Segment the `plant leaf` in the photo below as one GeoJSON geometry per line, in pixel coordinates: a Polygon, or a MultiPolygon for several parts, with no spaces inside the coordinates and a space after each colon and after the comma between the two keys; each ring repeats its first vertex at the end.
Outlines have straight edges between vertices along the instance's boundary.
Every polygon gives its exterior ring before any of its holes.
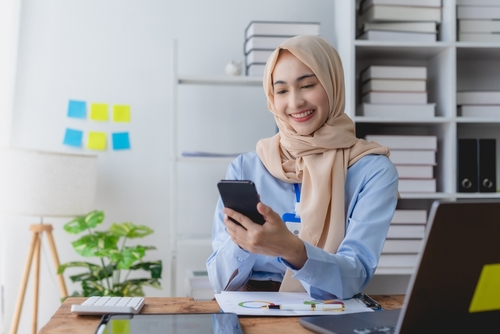
{"type": "Polygon", "coordinates": [[[144,257],[145,253],[145,248],[142,246],[138,245],[134,247],[129,246],[124,248],[121,252],[121,258],[117,263],[117,268],[122,269],[129,269],[130,267],[134,262],[138,261],[144,257]]]}
{"type": "Polygon", "coordinates": [[[155,231],[150,228],[143,225],[136,225],[130,222],[125,222],[120,224],[113,223],[109,230],[112,234],[117,236],[129,238],[131,239],[136,238],[141,238],[151,234],[155,231]]]}
{"type": "Polygon", "coordinates": [[[131,270],[136,270],[140,269],[151,272],[151,277],[157,279],[161,278],[162,272],[162,262],[163,261],[159,260],[157,261],[145,262],[141,262],[134,265],[129,268],[131,270]]]}
{"type": "Polygon", "coordinates": [[[85,257],[89,257],[96,256],[101,257],[100,252],[106,249],[118,249],[117,244],[119,240],[119,237],[112,235],[108,232],[99,232],[97,231],[92,234],[84,236],[77,240],[72,243],[73,247],[77,253],[85,257]]]}
{"type": "Polygon", "coordinates": [[[82,267],[90,269],[90,270],[101,269],[101,267],[95,264],[87,262],[77,261],[72,261],[74,262],[69,262],[59,265],[57,272],[57,274],[62,274],[67,268],[72,267],[82,267]]]}
{"type": "Polygon", "coordinates": [[[103,211],[95,211],[95,210],[84,216],[79,216],[75,218],[69,222],[64,225],[64,230],[71,234],[78,234],[90,228],[94,228],[104,220],[104,215],[103,211]]]}

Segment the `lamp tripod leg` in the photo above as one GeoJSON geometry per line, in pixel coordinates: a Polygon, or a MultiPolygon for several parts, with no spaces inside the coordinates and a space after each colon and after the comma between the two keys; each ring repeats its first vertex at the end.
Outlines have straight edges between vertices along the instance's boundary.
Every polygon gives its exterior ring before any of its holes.
{"type": "Polygon", "coordinates": [[[22,277],[15,308],[14,312],[13,321],[12,319],[10,334],[16,334],[18,327],[21,313],[28,280],[32,261],[34,252],[39,242],[39,236],[37,232],[32,232],[32,237],[29,250],[22,277]]]}
{"type": "MultiPolygon", "coordinates": [[[[46,232],[48,239],[48,240],[52,255],[52,258],[57,272],[58,269],[60,264],[53,236],[51,230],[49,230],[46,232]]],[[[58,274],[57,277],[61,295],[63,298],[68,296],[68,295],[64,279],[62,274],[58,274]]]]}
{"type": "Polygon", "coordinates": [[[40,266],[40,257],[42,236],[40,232],[37,235],[39,239],[35,248],[34,255],[34,266],[33,270],[34,274],[33,299],[33,305],[32,320],[31,324],[32,328],[31,334],[36,334],[37,330],[38,310],[39,288],[40,266]]]}

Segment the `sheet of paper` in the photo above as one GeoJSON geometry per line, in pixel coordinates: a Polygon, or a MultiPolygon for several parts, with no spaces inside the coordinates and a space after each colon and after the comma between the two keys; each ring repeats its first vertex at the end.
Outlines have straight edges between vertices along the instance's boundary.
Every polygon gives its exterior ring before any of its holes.
{"type": "Polygon", "coordinates": [[[313,302],[319,303],[322,302],[310,298],[307,293],[293,292],[250,292],[228,291],[224,291],[219,294],[214,295],[221,309],[225,312],[235,313],[239,315],[266,316],[292,316],[338,314],[365,312],[373,312],[373,310],[365,305],[361,302],[355,299],[343,300],[345,306],[345,310],[341,312],[327,311],[294,311],[276,310],[262,309],[261,306],[276,304],[309,304],[313,302]]]}

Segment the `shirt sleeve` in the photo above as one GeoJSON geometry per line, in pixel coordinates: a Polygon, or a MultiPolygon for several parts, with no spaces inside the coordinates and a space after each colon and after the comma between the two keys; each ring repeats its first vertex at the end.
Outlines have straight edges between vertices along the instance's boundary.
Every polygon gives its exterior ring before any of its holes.
{"type": "Polygon", "coordinates": [[[355,179],[361,177],[362,182],[346,182],[346,187],[352,187],[352,189],[347,189],[345,193],[353,193],[347,211],[346,234],[336,254],[330,254],[320,248],[305,243],[308,260],[300,270],[295,270],[284,260],[284,264],[294,272],[293,278],[300,280],[302,284],[311,297],[319,299],[338,298],[344,299],[349,298],[362,290],[370,280],[374,274],[397,202],[398,175],[394,165],[385,157],[381,157],[370,162],[369,168],[360,165],[358,169],[351,170],[355,179]],[[363,178],[360,173],[366,173],[363,178]]]}

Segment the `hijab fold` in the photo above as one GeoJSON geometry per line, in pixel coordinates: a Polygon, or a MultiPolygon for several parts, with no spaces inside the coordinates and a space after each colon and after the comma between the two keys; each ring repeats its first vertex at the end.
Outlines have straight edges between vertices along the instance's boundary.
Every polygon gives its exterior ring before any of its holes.
{"type": "MultiPolygon", "coordinates": [[[[256,151],[267,170],[275,177],[286,183],[301,183],[301,196],[300,211],[302,227],[299,238],[330,253],[336,253],[339,246],[345,235],[345,210],[344,191],[347,169],[362,157],[368,154],[380,154],[389,155],[388,148],[356,138],[354,122],[344,113],[345,103],[344,75],[340,57],[333,47],[324,39],[318,36],[296,36],[282,43],[271,55],[266,64],[263,80],[263,85],[268,101],[268,108],[274,115],[279,131],[275,136],[260,140],[257,144],[256,151]],[[329,115],[324,125],[308,136],[299,135],[287,122],[280,119],[274,104],[272,74],[281,50],[287,50],[312,70],[325,90],[329,101],[329,115]]],[[[304,291],[300,282],[292,278],[293,273],[287,269],[280,291],[304,291]]]]}

